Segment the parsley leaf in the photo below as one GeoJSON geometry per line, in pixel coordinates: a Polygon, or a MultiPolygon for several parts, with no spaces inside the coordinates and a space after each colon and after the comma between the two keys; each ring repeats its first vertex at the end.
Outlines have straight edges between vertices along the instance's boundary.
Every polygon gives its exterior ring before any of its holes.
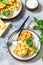
{"type": "Polygon", "coordinates": [[[41,57],[42,61],[43,59],[43,54],[41,57]]]}
{"type": "Polygon", "coordinates": [[[34,51],[36,54],[39,52],[39,49],[36,47],[34,51]]]}
{"type": "Polygon", "coordinates": [[[43,25],[43,20],[40,20],[34,17],[34,22],[35,22],[39,25],[43,25]]]}
{"type": "Polygon", "coordinates": [[[8,0],[0,0],[2,3],[7,4],[8,4],[8,0]]]}
{"type": "Polygon", "coordinates": [[[40,37],[39,40],[42,44],[43,42],[43,37],[40,37]]]}
{"type": "Polygon", "coordinates": [[[9,16],[10,14],[10,10],[7,10],[3,12],[4,17],[5,16],[9,16]]]}
{"type": "Polygon", "coordinates": [[[26,42],[29,46],[30,47],[34,46],[33,45],[33,43],[31,39],[27,38],[26,41],[26,42]]]}
{"type": "Polygon", "coordinates": [[[41,30],[42,29],[43,31],[43,25],[37,25],[39,26],[35,26],[32,28],[39,30],[37,29],[41,30]]]}
{"type": "Polygon", "coordinates": [[[43,20],[40,20],[34,17],[34,22],[35,22],[39,25],[34,26],[33,29],[40,30],[41,32],[39,40],[42,44],[43,42],[43,20]]]}

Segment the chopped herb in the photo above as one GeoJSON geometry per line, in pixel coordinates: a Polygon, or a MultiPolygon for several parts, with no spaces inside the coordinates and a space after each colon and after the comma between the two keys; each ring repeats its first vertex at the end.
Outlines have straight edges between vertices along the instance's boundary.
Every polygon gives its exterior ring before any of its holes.
{"type": "Polygon", "coordinates": [[[42,44],[43,42],[43,37],[40,37],[39,40],[42,44]]]}
{"type": "Polygon", "coordinates": [[[7,10],[3,12],[4,17],[5,16],[9,16],[10,14],[10,10],[7,10]]]}
{"type": "Polygon", "coordinates": [[[31,39],[27,38],[26,41],[26,42],[29,46],[30,47],[34,46],[33,45],[33,43],[31,39]]]}
{"type": "Polygon", "coordinates": [[[8,0],[0,0],[2,3],[7,4],[8,4],[8,0]]]}
{"type": "Polygon", "coordinates": [[[42,61],[43,59],[43,54],[41,57],[42,61]]]}
{"type": "Polygon", "coordinates": [[[39,52],[39,49],[36,47],[34,51],[36,54],[39,52]]]}

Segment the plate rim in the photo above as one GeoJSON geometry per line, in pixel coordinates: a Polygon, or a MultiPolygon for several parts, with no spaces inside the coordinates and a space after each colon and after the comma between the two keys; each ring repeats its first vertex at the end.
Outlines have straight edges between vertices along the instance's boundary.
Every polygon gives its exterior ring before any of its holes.
{"type": "MultiPolygon", "coordinates": [[[[40,49],[39,52],[33,58],[27,59],[26,60],[20,59],[15,57],[15,56],[12,55],[12,53],[10,51],[9,47],[7,47],[8,49],[8,51],[9,53],[15,59],[20,61],[29,61],[35,58],[40,53],[40,50],[41,50],[41,44],[40,44],[40,49]]],[[[29,29],[23,29],[23,30],[28,30],[31,31],[34,33],[38,36],[38,38],[40,38],[39,35],[34,31],[29,29]]],[[[9,36],[8,41],[12,35],[13,34],[18,31],[17,30],[12,33],[10,36],[9,36]]],[[[40,43],[41,43],[41,42],[40,43]]]]}
{"type": "Polygon", "coordinates": [[[22,4],[21,10],[15,17],[7,18],[0,18],[3,20],[12,20],[18,17],[22,11],[23,7],[23,4],[21,0],[20,0],[21,2],[21,6],[22,4]]]}

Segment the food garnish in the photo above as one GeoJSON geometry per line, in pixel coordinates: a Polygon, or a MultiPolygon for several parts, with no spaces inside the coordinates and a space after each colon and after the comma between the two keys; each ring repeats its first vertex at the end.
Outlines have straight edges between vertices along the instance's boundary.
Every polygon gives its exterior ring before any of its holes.
{"type": "Polygon", "coordinates": [[[36,47],[34,50],[35,53],[37,54],[39,51],[40,50],[36,47]]]}
{"type": "Polygon", "coordinates": [[[41,57],[42,61],[43,59],[43,54],[41,57]]]}
{"type": "Polygon", "coordinates": [[[7,10],[3,12],[4,17],[5,16],[9,16],[10,14],[10,10],[7,10]]]}
{"type": "Polygon", "coordinates": [[[8,4],[8,0],[0,0],[3,4],[8,4]]]}
{"type": "Polygon", "coordinates": [[[34,46],[33,45],[33,43],[31,39],[27,38],[26,41],[26,42],[29,46],[30,47],[34,46]]]}

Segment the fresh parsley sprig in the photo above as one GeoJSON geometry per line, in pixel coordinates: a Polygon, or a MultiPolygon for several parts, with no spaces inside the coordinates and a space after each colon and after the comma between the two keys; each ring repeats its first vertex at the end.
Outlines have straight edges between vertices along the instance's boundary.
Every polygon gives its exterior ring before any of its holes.
{"type": "Polygon", "coordinates": [[[39,25],[43,25],[43,20],[40,20],[35,17],[34,18],[34,22],[35,22],[39,25]]]}
{"type": "Polygon", "coordinates": [[[8,0],[0,0],[2,3],[7,4],[8,4],[8,0]]]}
{"type": "MultiPolygon", "coordinates": [[[[39,40],[42,44],[43,42],[43,20],[40,20],[34,17],[34,23],[35,21],[38,25],[33,27],[33,28],[41,31],[40,37],[39,40]]],[[[36,47],[35,52],[37,53],[39,51],[36,47]]],[[[41,55],[41,59],[43,60],[43,55],[41,55]]]]}
{"type": "Polygon", "coordinates": [[[43,54],[41,57],[41,58],[43,62],[43,54]]]}
{"type": "Polygon", "coordinates": [[[43,20],[40,20],[34,17],[34,22],[35,22],[39,25],[34,26],[33,29],[36,29],[41,31],[40,38],[39,39],[42,44],[43,42],[43,20]]]}
{"type": "Polygon", "coordinates": [[[31,39],[27,38],[26,41],[26,42],[29,46],[30,47],[34,46],[33,45],[33,43],[31,39]]]}
{"type": "Polygon", "coordinates": [[[39,51],[38,47],[35,47],[34,52],[35,53],[37,54],[39,51]]]}
{"type": "Polygon", "coordinates": [[[4,16],[9,16],[10,14],[10,10],[7,10],[2,13],[4,16]]]}

